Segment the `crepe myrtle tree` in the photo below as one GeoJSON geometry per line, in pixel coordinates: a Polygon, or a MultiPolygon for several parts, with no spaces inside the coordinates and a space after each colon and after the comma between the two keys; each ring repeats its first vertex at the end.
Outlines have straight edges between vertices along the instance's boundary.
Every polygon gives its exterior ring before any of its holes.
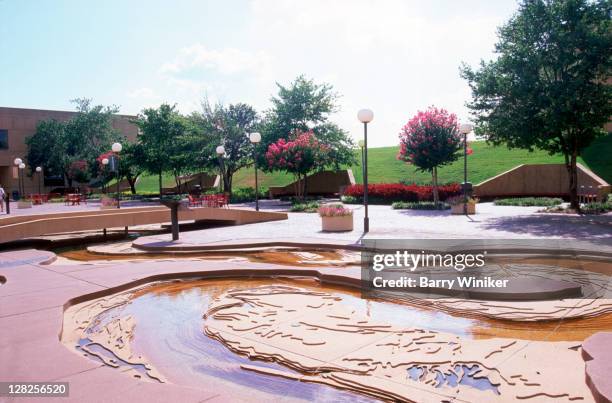
{"type": "Polygon", "coordinates": [[[493,144],[506,144],[509,148],[540,149],[553,154],[563,154],[569,176],[569,190],[571,207],[579,211],[577,160],[581,153],[598,136],[604,133],[603,127],[612,115],[612,90],[610,78],[612,74],[612,3],[608,0],[525,0],[520,3],[518,12],[498,30],[498,41],[495,46],[496,59],[489,62],[482,61],[476,70],[463,65],[462,76],[469,82],[472,92],[472,101],[468,105],[475,117],[476,133],[482,135],[493,144]]]}
{"type": "Polygon", "coordinates": [[[413,165],[419,170],[430,172],[432,176],[432,182],[434,203],[439,204],[438,179],[438,167],[449,164],[457,160],[463,145],[463,139],[460,133],[456,115],[442,109],[431,106],[425,111],[419,111],[400,131],[400,148],[397,158],[413,165]]]}
{"type": "Polygon", "coordinates": [[[311,172],[321,167],[323,162],[328,158],[328,154],[330,150],[328,146],[319,142],[312,130],[304,132],[297,130],[290,136],[288,140],[280,139],[276,142],[269,145],[265,157],[269,169],[283,171],[293,174],[296,178],[296,197],[303,199],[307,190],[305,184],[305,178],[311,172]]]}

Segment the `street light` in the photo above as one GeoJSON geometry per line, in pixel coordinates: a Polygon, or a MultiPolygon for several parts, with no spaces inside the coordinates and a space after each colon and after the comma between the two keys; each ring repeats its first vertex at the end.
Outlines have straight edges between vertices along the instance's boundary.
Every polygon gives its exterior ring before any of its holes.
{"type": "Polygon", "coordinates": [[[21,197],[24,197],[25,199],[25,185],[23,175],[23,170],[24,170],[26,166],[25,163],[21,162],[18,167],[19,168],[19,172],[20,188],[21,186],[20,191],[21,197]]]}
{"type": "Polygon", "coordinates": [[[38,175],[38,184],[39,196],[41,193],[41,184],[42,168],[41,166],[37,166],[35,169],[38,175]]]}
{"type": "MultiPolygon", "coordinates": [[[[102,162],[103,168],[105,172],[109,163],[109,159],[107,158],[103,158],[101,162],[102,162]]],[[[103,181],[103,192],[106,193],[106,183],[107,182],[103,181]]],[[[103,174],[106,175],[106,172],[103,174]]]]}
{"type": "Polygon", "coordinates": [[[367,153],[368,149],[367,142],[367,124],[371,122],[374,116],[373,111],[367,109],[363,109],[358,112],[357,116],[360,122],[362,122],[364,126],[364,131],[363,148],[364,152],[363,157],[363,170],[364,192],[364,206],[365,210],[364,223],[364,233],[369,232],[368,200],[368,171],[367,166],[368,160],[367,153]]]}
{"type": "Polygon", "coordinates": [[[255,193],[256,211],[259,211],[258,192],[258,186],[257,163],[257,145],[261,140],[261,134],[257,132],[249,133],[249,138],[250,142],[254,145],[253,152],[254,163],[255,175],[255,193]]]}
{"type": "Polygon", "coordinates": [[[20,196],[21,194],[21,177],[19,167],[22,163],[22,159],[20,158],[15,158],[14,160],[14,164],[18,170],[17,172],[18,174],[18,189],[20,196]]]}
{"type": "Polygon", "coordinates": [[[116,155],[115,160],[116,178],[117,206],[118,210],[120,207],[120,194],[119,173],[119,155],[118,155],[122,150],[122,144],[118,142],[114,142],[116,143],[113,143],[111,149],[116,155]]]}
{"type": "Polygon", "coordinates": [[[220,169],[221,177],[220,175],[219,192],[222,193],[223,191],[223,187],[221,187],[225,185],[225,176],[223,164],[223,157],[225,153],[225,149],[223,145],[220,145],[216,147],[216,153],[218,156],[220,169]]]}
{"type": "Polygon", "coordinates": [[[466,216],[468,213],[467,207],[468,199],[468,193],[471,193],[472,188],[471,183],[468,183],[467,178],[467,136],[473,129],[473,125],[466,123],[461,124],[459,130],[462,135],[463,133],[464,147],[464,181],[462,185],[463,194],[464,198],[463,211],[466,216]]]}

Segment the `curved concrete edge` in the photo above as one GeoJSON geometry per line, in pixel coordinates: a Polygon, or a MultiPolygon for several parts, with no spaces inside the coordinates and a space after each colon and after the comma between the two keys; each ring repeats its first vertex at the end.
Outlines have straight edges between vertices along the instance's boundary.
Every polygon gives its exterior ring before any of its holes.
{"type": "Polygon", "coordinates": [[[32,264],[37,265],[48,265],[52,263],[57,259],[57,255],[53,252],[35,249],[23,249],[21,250],[9,251],[1,253],[2,261],[0,261],[0,268],[4,266],[6,267],[24,265],[32,264]]]}
{"type": "MultiPolygon", "coordinates": [[[[222,242],[214,241],[202,244],[186,244],[179,242],[155,240],[147,240],[145,236],[132,241],[132,248],[148,252],[164,253],[169,252],[194,252],[229,251],[261,249],[279,247],[299,249],[303,248],[330,249],[343,250],[361,252],[369,251],[374,252],[394,251],[397,249],[368,248],[359,243],[349,241],[314,239],[303,241],[298,240],[260,239],[239,239],[222,242]]],[[[561,250],[552,248],[548,249],[521,247],[497,247],[487,248],[487,253],[501,257],[505,255],[511,256],[519,254],[523,257],[538,258],[551,257],[551,251],[555,257],[591,260],[605,260],[612,258],[612,253],[606,252],[599,249],[594,245],[592,250],[584,249],[571,249],[561,250]]],[[[472,250],[459,248],[452,252],[465,253],[472,250]]]]}
{"type": "Polygon", "coordinates": [[[612,400],[612,332],[599,332],[588,338],[582,343],[582,356],[585,361],[585,372],[586,382],[592,392],[596,402],[601,403],[610,403],[612,400]]]}

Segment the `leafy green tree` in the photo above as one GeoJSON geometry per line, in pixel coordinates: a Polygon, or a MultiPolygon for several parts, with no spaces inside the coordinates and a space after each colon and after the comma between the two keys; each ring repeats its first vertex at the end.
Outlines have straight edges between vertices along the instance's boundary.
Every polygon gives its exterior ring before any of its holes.
{"type": "Polygon", "coordinates": [[[91,168],[96,166],[96,158],[120,135],[112,126],[113,115],[118,112],[118,108],[114,106],[92,105],[90,99],[76,99],[71,101],[76,104],[77,113],[70,120],[63,122],[53,120],[43,121],[38,124],[36,133],[25,140],[28,147],[27,161],[31,167],[43,166],[47,172],[52,172],[62,175],[68,182],[68,186],[72,187],[73,179],[82,180],[91,176],[91,168]],[[77,162],[80,167],[87,167],[87,172],[83,171],[79,175],[74,175],[74,167],[77,162]]]}
{"type": "Polygon", "coordinates": [[[176,167],[176,160],[171,160],[175,154],[177,144],[182,144],[187,127],[185,120],[176,110],[176,106],[171,106],[167,104],[163,104],[158,108],[149,108],[142,111],[134,122],[140,129],[137,139],[142,148],[142,157],[140,166],[150,173],[158,175],[159,187],[160,196],[162,193],[162,176],[163,172],[169,171],[176,167]]]}
{"type": "Polygon", "coordinates": [[[231,194],[233,177],[238,170],[253,163],[253,147],[249,139],[249,133],[257,130],[259,123],[259,117],[256,110],[252,106],[243,103],[231,104],[227,106],[220,104],[212,105],[206,98],[202,103],[202,112],[192,114],[189,118],[193,132],[191,144],[198,154],[193,156],[192,160],[198,165],[214,171],[219,171],[219,160],[216,153],[217,146],[223,145],[225,149],[225,154],[222,165],[224,186],[225,192],[231,194]]]}
{"type": "Polygon", "coordinates": [[[494,144],[506,143],[510,148],[541,149],[553,154],[563,154],[569,175],[569,189],[571,206],[579,210],[578,191],[577,159],[585,148],[599,135],[612,114],[610,78],[612,63],[612,30],[611,21],[612,3],[608,0],[524,0],[515,15],[499,29],[499,39],[495,47],[498,58],[489,62],[482,61],[477,71],[464,65],[461,74],[470,83],[473,99],[469,105],[476,118],[477,132],[494,144]]]}
{"type": "MultiPolygon", "coordinates": [[[[330,115],[338,111],[337,101],[338,97],[330,84],[318,84],[302,76],[298,76],[288,87],[277,83],[278,95],[271,99],[273,106],[266,114],[265,123],[262,128],[262,141],[260,145],[259,155],[263,155],[268,149],[269,145],[275,143],[280,139],[288,139],[291,133],[312,131],[320,143],[326,145],[329,149],[325,160],[321,161],[320,169],[327,167],[338,169],[343,165],[352,165],[355,161],[354,150],[354,144],[346,132],[329,120],[330,115]]],[[[261,162],[262,166],[266,166],[262,156],[261,162]]]]}

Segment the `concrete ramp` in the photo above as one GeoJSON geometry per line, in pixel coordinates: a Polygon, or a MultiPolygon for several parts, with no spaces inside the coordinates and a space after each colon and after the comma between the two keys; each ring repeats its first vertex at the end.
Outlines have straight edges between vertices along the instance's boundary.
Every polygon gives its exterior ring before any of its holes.
{"type": "MultiPolygon", "coordinates": [[[[480,198],[537,196],[550,197],[569,197],[569,177],[565,164],[522,164],[474,186],[474,194],[480,198]]],[[[578,163],[578,188],[579,194],[596,194],[598,200],[604,200],[611,189],[611,185],[582,165],[578,163]]]]}
{"type": "MultiPolygon", "coordinates": [[[[116,228],[152,224],[170,223],[170,210],[164,206],[148,207],[126,208],[112,210],[84,211],[16,216],[0,219],[0,243],[4,243],[32,237],[61,233],[94,230],[102,230],[106,228],[116,228]]],[[[236,225],[287,219],[287,214],[278,212],[266,212],[242,209],[232,209],[201,207],[179,209],[179,221],[197,221],[202,220],[231,222],[236,225]]]]}

